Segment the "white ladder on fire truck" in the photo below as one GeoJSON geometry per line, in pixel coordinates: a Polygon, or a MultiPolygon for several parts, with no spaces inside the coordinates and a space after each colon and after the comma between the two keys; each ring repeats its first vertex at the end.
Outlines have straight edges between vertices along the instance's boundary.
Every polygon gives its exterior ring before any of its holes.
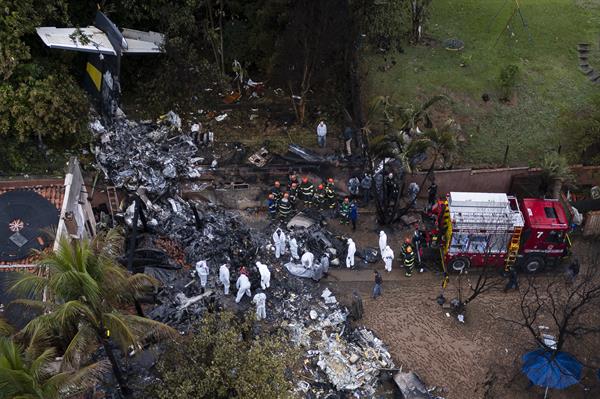
{"type": "Polygon", "coordinates": [[[505,259],[505,264],[504,271],[509,272],[512,266],[515,264],[520,246],[520,241],[523,227],[515,227],[509,246],[507,255],[505,259]]]}

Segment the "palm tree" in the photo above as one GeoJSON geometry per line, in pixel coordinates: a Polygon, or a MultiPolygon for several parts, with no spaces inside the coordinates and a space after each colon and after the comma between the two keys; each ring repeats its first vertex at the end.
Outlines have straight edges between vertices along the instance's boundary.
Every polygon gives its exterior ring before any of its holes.
{"type": "Polygon", "coordinates": [[[157,282],[144,274],[130,275],[113,260],[114,236],[100,236],[91,242],[86,240],[69,242],[66,238],[60,241],[58,249],[42,258],[39,264],[48,271],[43,276],[31,275],[24,275],[13,285],[12,290],[34,298],[40,298],[43,292],[47,291],[52,302],[46,302],[35,299],[21,299],[13,302],[26,306],[40,309],[45,312],[27,324],[23,330],[25,336],[30,339],[30,345],[44,347],[49,344],[43,340],[59,332],[59,337],[68,337],[61,367],[68,370],[77,368],[84,359],[85,355],[91,353],[98,344],[103,346],[112,366],[115,377],[124,393],[129,393],[111,346],[113,339],[125,353],[130,346],[139,346],[145,338],[177,337],[177,332],[164,324],[138,316],[120,313],[117,309],[132,302],[133,296],[157,282]]]}
{"type": "MultiPolygon", "coordinates": [[[[367,163],[366,168],[372,176],[373,174],[376,160],[383,160],[390,158],[400,161],[406,170],[410,172],[409,157],[418,153],[417,149],[426,150],[427,135],[417,139],[417,143],[410,145],[404,141],[404,131],[411,131],[421,124],[425,128],[431,128],[433,125],[429,111],[432,106],[442,101],[451,101],[446,95],[437,95],[430,98],[419,106],[409,105],[403,107],[393,103],[389,96],[378,96],[373,98],[366,112],[364,125],[360,129],[362,142],[367,163]],[[392,131],[373,138],[373,128],[378,121],[386,127],[393,127],[392,131]]],[[[381,224],[386,224],[396,219],[395,215],[397,211],[399,202],[397,197],[394,203],[394,208],[390,214],[387,203],[381,204],[376,196],[376,206],[378,219],[381,224]]],[[[347,119],[352,120],[350,115],[346,110],[347,119]]],[[[383,174],[385,174],[385,161],[383,174]]]]}
{"type": "Polygon", "coordinates": [[[431,107],[439,102],[444,101],[450,102],[451,100],[446,95],[437,95],[428,99],[419,106],[410,105],[405,107],[397,107],[397,112],[399,120],[402,122],[401,129],[414,129],[421,123],[425,129],[433,128],[433,124],[429,110],[431,107]]]}
{"type": "Polygon", "coordinates": [[[565,182],[573,180],[574,176],[570,169],[566,158],[557,152],[550,152],[545,154],[541,164],[542,174],[542,178],[546,185],[552,184],[551,195],[553,199],[559,199],[562,186],[565,182]]]}
{"type": "Polygon", "coordinates": [[[54,348],[47,349],[37,356],[29,349],[24,349],[6,337],[0,337],[0,399],[18,398],[37,399],[55,399],[69,397],[95,385],[108,369],[108,364],[104,362],[93,363],[76,371],[56,372],[56,368],[51,364],[55,356],[54,348]]]}
{"type": "Polygon", "coordinates": [[[13,329],[11,325],[5,320],[1,318],[0,319],[0,336],[6,336],[10,335],[13,331],[13,329]]]}
{"type": "Polygon", "coordinates": [[[452,132],[453,120],[449,119],[441,129],[433,128],[425,131],[421,136],[414,139],[407,148],[407,155],[410,158],[420,153],[431,152],[433,157],[429,168],[419,188],[418,197],[434,170],[437,162],[441,157],[444,165],[448,164],[457,148],[457,142],[455,134],[452,132]]]}
{"type": "MultiPolygon", "coordinates": [[[[386,176],[386,164],[391,160],[399,161],[403,166],[404,170],[410,172],[410,166],[404,150],[406,144],[404,140],[404,136],[402,132],[393,132],[385,135],[381,135],[374,138],[370,141],[369,152],[373,160],[379,160],[383,162],[382,176],[386,176]]],[[[396,198],[391,198],[390,201],[385,201],[388,197],[386,184],[382,186],[384,203],[380,203],[380,196],[377,196],[375,201],[378,213],[378,218],[382,224],[387,224],[394,220],[400,201],[400,194],[402,190],[398,190],[396,198]],[[394,206],[390,211],[389,206],[393,202],[394,206]]]]}

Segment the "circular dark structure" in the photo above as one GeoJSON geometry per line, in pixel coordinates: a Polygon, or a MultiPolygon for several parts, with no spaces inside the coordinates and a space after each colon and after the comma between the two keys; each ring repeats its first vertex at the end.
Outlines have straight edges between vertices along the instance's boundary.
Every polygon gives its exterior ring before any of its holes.
{"type": "Polygon", "coordinates": [[[27,258],[33,249],[41,250],[51,244],[48,234],[44,230],[53,226],[57,226],[59,219],[59,212],[49,201],[34,191],[24,190],[15,190],[0,195],[0,261],[12,261],[27,258]]]}
{"type": "Polygon", "coordinates": [[[463,49],[464,49],[464,43],[462,40],[451,38],[453,39],[448,39],[444,40],[443,45],[446,50],[455,51],[459,51],[463,49]]]}

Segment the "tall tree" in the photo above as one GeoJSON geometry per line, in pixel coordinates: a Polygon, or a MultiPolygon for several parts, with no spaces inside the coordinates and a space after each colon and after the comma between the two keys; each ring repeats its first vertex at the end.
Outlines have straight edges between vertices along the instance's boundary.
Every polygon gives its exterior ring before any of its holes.
{"type": "Polygon", "coordinates": [[[594,321],[593,316],[597,315],[597,310],[600,305],[600,270],[597,256],[585,259],[581,265],[582,272],[575,278],[570,277],[565,279],[555,278],[549,280],[541,276],[530,276],[525,287],[521,292],[521,298],[516,317],[502,320],[521,327],[527,331],[538,345],[549,350],[560,351],[571,338],[579,339],[586,335],[600,333],[600,328],[594,321]],[[549,327],[549,332],[555,336],[556,343],[554,348],[549,347],[547,342],[542,338],[539,328],[541,324],[549,327]]]}
{"type": "Polygon", "coordinates": [[[68,23],[68,2],[64,0],[41,1],[37,0],[3,0],[0,4],[2,11],[0,15],[0,115],[0,137],[7,136],[21,142],[36,138],[41,142],[42,138],[53,140],[64,140],[68,138],[71,142],[81,140],[74,134],[85,130],[87,107],[87,100],[67,69],[55,58],[48,58],[43,51],[32,51],[38,44],[35,28],[45,23],[56,25],[68,23]]]}
{"type": "Polygon", "coordinates": [[[47,255],[40,260],[40,266],[48,271],[43,275],[24,275],[13,285],[12,290],[37,299],[23,299],[14,301],[14,303],[44,310],[43,314],[34,319],[25,326],[24,331],[25,335],[30,338],[31,345],[45,346],[44,339],[58,330],[60,338],[67,338],[62,367],[69,370],[78,367],[98,344],[103,347],[110,362],[116,379],[124,393],[129,392],[112,348],[112,341],[116,342],[124,353],[131,346],[140,345],[145,338],[177,337],[177,332],[164,324],[138,316],[120,313],[119,309],[125,304],[131,303],[135,294],[156,282],[144,274],[130,275],[116,263],[111,252],[110,238],[100,236],[91,242],[86,240],[69,242],[65,239],[60,242],[58,250],[47,255]],[[45,291],[51,300],[47,302],[39,300],[45,291]]]}
{"type": "Polygon", "coordinates": [[[545,154],[541,163],[542,177],[545,186],[551,186],[551,198],[555,199],[559,199],[561,190],[564,183],[573,179],[573,174],[565,157],[556,152],[549,152],[545,154]]]}
{"type": "MultiPolygon", "coordinates": [[[[410,173],[412,168],[412,161],[417,155],[428,152],[432,153],[433,157],[432,163],[426,176],[424,182],[430,177],[439,158],[443,158],[444,162],[450,159],[456,147],[456,139],[451,130],[452,124],[449,120],[441,129],[434,128],[430,112],[431,108],[436,104],[443,101],[449,101],[448,96],[438,95],[430,98],[418,106],[410,104],[406,106],[393,103],[389,96],[378,96],[372,100],[367,111],[364,126],[360,129],[367,160],[367,169],[372,173],[375,167],[375,161],[396,160],[401,164],[404,171],[410,173]],[[377,126],[384,130],[383,134],[376,136],[373,133],[377,126]],[[421,134],[417,134],[415,129],[420,126],[426,131],[421,134]]],[[[391,223],[407,212],[408,208],[400,211],[398,198],[390,198],[386,194],[381,201],[376,200],[379,221],[383,224],[391,223]]],[[[420,186],[421,191],[424,184],[420,186]]]]}
{"type": "Polygon", "coordinates": [[[309,98],[317,85],[324,85],[336,79],[346,59],[346,43],[348,33],[347,24],[350,19],[347,1],[339,0],[325,1],[299,0],[294,2],[289,14],[289,22],[285,31],[282,43],[282,50],[279,57],[280,73],[286,77],[297,119],[300,124],[305,123],[309,98]]]}
{"type": "MultiPolygon", "coordinates": [[[[432,175],[438,161],[441,157],[444,166],[450,162],[457,147],[457,141],[456,136],[452,130],[453,129],[454,121],[450,119],[440,129],[436,128],[427,129],[421,136],[412,140],[407,150],[408,156],[411,157],[428,152],[433,155],[429,158],[431,163],[427,172],[420,186],[417,194],[417,198],[424,188],[427,181],[432,175]]],[[[404,214],[409,209],[406,209],[404,214]]]]}
{"type": "Polygon", "coordinates": [[[429,16],[429,8],[432,0],[409,0],[406,2],[409,9],[411,22],[410,38],[412,43],[416,44],[420,43],[424,35],[425,25],[429,16]]]}

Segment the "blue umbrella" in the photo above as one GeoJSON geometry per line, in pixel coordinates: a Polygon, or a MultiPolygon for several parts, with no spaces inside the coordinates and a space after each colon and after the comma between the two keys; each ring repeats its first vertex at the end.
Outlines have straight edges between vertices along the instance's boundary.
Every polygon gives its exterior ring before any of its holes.
{"type": "Polygon", "coordinates": [[[522,356],[523,363],[522,371],[529,379],[533,384],[547,388],[563,389],[578,382],[581,379],[583,366],[574,357],[567,353],[563,352],[555,352],[544,349],[537,349],[522,356]]]}

